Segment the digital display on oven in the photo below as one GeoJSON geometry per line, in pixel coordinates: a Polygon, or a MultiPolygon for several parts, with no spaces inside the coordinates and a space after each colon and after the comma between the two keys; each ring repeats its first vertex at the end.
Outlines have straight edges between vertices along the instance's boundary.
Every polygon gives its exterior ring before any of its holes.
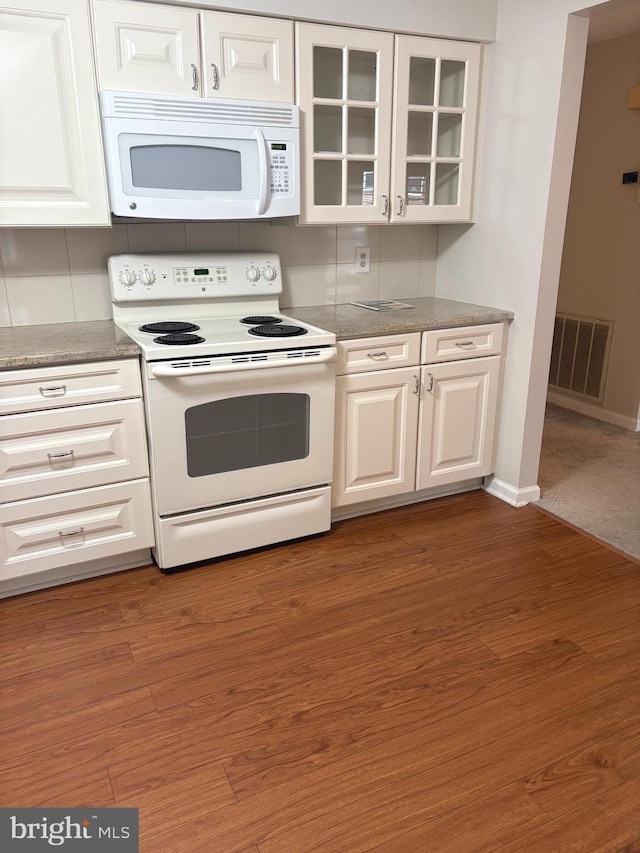
{"type": "Polygon", "coordinates": [[[197,268],[193,270],[194,275],[198,276],[203,275],[209,276],[209,269],[207,268],[197,268]]]}

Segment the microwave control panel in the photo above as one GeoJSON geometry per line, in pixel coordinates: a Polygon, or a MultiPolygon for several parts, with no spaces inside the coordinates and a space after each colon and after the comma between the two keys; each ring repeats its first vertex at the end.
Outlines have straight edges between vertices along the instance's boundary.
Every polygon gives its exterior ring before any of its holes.
{"type": "Polygon", "coordinates": [[[291,178],[293,171],[293,157],[291,144],[284,142],[272,142],[267,144],[269,149],[270,193],[276,195],[290,195],[293,188],[293,181],[291,178]]]}

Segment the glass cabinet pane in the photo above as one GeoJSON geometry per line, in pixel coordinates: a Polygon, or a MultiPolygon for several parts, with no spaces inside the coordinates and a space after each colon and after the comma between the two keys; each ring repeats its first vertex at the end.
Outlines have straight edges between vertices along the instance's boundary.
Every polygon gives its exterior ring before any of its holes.
{"type": "Polygon", "coordinates": [[[454,114],[440,113],[438,117],[437,146],[436,155],[442,157],[459,157],[461,152],[462,114],[454,114]]]}
{"type": "Polygon", "coordinates": [[[429,112],[421,112],[409,111],[408,116],[407,141],[407,155],[429,156],[432,152],[433,113],[429,112]]]}
{"type": "Polygon", "coordinates": [[[456,164],[438,163],[435,168],[435,189],[434,202],[438,205],[454,205],[458,203],[458,193],[460,165],[456,164]]]}
{"type": "Polygon", "coordinates": [[[462,61],[442,59],[441,64],[441,68],[439,102],[440,106],[451,107],[463,107],[464,103],[464,94],[466,63],[462,61]]]}
{"type": "Polygon", "coordinates": [[[322,98],[341,99],[343,95],[343,50],[339,48],[313,46],[313,97],[322,98]]]}
{"type": "Polygon", "coordinates": [[[314,203],[317,205],[341,205],[342,201],[342,161],[338,160],[316,160],[314,163],[314,203]]]}
{"type": "Polygon", "coordinates": [[[375,109],[359,108],[354,107],[348,109],[348,140],[347,149],[348,153],[359,154],[375,154],[375,109]]]}
{"type": "Polygon", "coordinates": [[[337,152],[342,151],[342,115],[343,111],[341,106],[336,106],[316,104],[314,108],[314,152],[337,152]]]}
{"type": "Polygon", "coordinates": [[[408,163],[406,176],[406,199],[408,205],[425,205],[429,203],[430,189],[431,163],[408,163]]]}
{"type": "Polygon", "coordinates": [[[376,101],[377,83],[377,53],[369,51],[350,50],[348,54],[348,100],[376,101]]]}
{"type": "Polygon", "coordinates": [[[373,205],[374,181],[374,163],[370,161],[349,161],[347,172],[347,204],[352,205],[373,205]]]}
{"type": "Polygon", "coordinates": [[[436,60],[432,58],[428,58],[416,56],[410,57],[409,76],[409,105],[434,105],[435,85],[435,76],[436,60]]]}

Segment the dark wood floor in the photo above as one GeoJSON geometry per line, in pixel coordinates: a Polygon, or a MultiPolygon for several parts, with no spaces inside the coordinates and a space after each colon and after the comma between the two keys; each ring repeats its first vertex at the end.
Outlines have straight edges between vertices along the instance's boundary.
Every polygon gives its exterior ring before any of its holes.
{"type": "Polygon", "coordinates": [[[150,567],[0,601],[0,806],[134,806],[140,809],[142,853],[473,853],[640,851],[640,566],[529,506],[517,510],[479,491],[336,524],[331,534],[166,577],[150,567]]]}

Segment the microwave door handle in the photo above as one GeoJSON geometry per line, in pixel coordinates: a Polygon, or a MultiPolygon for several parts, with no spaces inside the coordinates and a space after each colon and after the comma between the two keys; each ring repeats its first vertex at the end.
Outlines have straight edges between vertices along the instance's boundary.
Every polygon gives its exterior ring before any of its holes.
{"type": "Polygon", "coordinates": [[[257,215],[260,216],[265,213],[267,206],[268,174],[267,151],[265,138],[261,129],[257,128],[255,134],[258,145],[258,153],[260,176],[260,185],[259,196],[257,204],[257,215]]]}

